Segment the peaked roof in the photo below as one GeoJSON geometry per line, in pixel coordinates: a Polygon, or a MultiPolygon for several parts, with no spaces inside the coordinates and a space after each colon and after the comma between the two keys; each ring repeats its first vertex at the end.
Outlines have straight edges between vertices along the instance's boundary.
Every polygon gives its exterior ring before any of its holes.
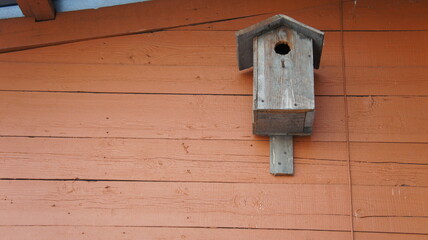
{"type": "Polygon", "coordinates": [[[314,68],[317,69],[319,68],[322,49],[324,37],[324,33],[316,29],[299,22],[285,15],[279,14],[244,29],[240,30],[236,32],[238,52],[238,57],[239,69],[242,70],[253,66],[253,38],[262,34],[270,31],[279,27],[284,26],[292,29],[300,33],[313,40],[313,44],[314,68]]]}

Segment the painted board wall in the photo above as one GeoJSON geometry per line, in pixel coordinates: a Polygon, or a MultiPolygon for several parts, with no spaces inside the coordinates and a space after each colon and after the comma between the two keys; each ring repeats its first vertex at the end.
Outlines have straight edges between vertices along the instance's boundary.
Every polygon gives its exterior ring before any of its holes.
{"type": "Polygon", "coordinates": [[[274,239],[426,239],[428,234],[428,126],[428,82],[427,78],[428,46],[427,1],[350,1],[328,0],[299,1],[186,1],[155,0],[149,2],[81,12],[59,13],[55,21],[35,22],[25,18],[0,21],[0,134],[0,236],[4,239],[274,239]],[[234,31],[281,12],[327,33],[320,67],[315,74],[317,112],[313,136],[295,138],[295,177],[274,177],[269,174],[269,146],[267,138],[251,135],[252,71],[238,72],[234,31]]]}

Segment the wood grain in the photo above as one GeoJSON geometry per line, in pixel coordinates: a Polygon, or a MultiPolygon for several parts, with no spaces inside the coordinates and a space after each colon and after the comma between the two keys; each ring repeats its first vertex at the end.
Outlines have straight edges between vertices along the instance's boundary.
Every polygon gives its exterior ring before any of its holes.
{"type": "MultiPolygon", "coordinates": [[[[0,90],[47,91],[68,91],[134,93],[175,93],[198,94],[252,94],[252,71],[237,72],[236,66],[160,66],[134,65],[105,65],[33,63],[20,63],[2,62],[0,66],[0,90]]],[[[341,69],[337,67],[328,67],[315,71],[315,95],[337,95],[342,93],[341,69]]]]}
{"type": "MultiPolygon", "coordinates": [[[[311,57],[313,61],[313,68],[318,69],[319,67],[324,37],[324,33],[316,29],[287,16],[282,14],[277,14],[256,24],[240,30],[236,32],[238,61],[239,69],[242,70],[253,66],[253,45],[253,41],[257,36],[261,42],[262,40],[267,33],[268,30],[275,31],[276,28],[287,28],[302,35],[311,40],[313,48],[311,50],[311,57]]],[[[285,40],[293,41],[290,38],[285,40]]],[[[297,41],[293,44],[297,45],[297,41]]]]}
{"type": "Polygon", "coordinates": [[[347,184],[347,171],[344,153],[346,149],[344,143],[330,142],[295,142],[295,159],[296,169],[294,177],[276,178],[269,174],[269,141],[186,140],[146,139],[99,139],[93,138],[83,139],[61,138],[0,138],[0,162],[2,166],[0,173],[0,178],[61,179],[135,180],[148,181],[228,182],[308,184],[347,184]]]}
{"type": "Polygon", "coordinates": [[[380,67],[378,66],[391,67],[395,67],[399,66],[404,67],[428,66],[428,60],[426,56],[428,50],[428,46],[427,42],[428,38],[428,32],[423,31],[411,32],[401,31],[399,32],[350,32],[344,34],[345,61],[347,66],[353,66],[358,67],[365,66],[380,67]],[[403,47],[406,45],[415,47],[403,47]]]}
{"type": "Polygon", "coordinates": [[[387,0],[378,0],[374,1],[368,0],[360,0],[356,1],[350,0],[344,0],[343,3],[344,29],[349,30],[428,30],[428,25],[426,20],[428,16],[427,14],[428,4],[426,1],[387,0]]]}
{"type": "Polygon", "coordinates": [[[416,143],[376,143],[352,142],[350,145],[351,161],[362,161],[370,163],[386,163],[384,162],[392,163],[415,164],[421,165],[423,164],[427,164],[427,160],[428,152],[427,144],[423,143],[420,144],[416,143]]]}
{"type": "Polygon", "coordinates": [[[238,74],[234,32],[275,14],[282,13],[322,30],[340,30],[341,4],[340,0],[288,1],[187,1],[158,0],[131,5],[59,14],[56,21],[38,22],[28,18],[0,20],[1,51],[37,48],[0,54],[0,221],[0,235],[2,239],[212,239],[351,239],[349,217],[354,216],[354,239],[422,240],[427,238],[428,215],[427,200],[427,88],[427,3],[423,1],[389,0],[371,1],[367,0],[343,1],[344,34],[343,51],[340,31],[326,33],[320,71],[315,71],[315,95],[343,95],[343,72],[346,76],[349,117],[345,118],[345,105],[343,96],[317,96],[313,136],[294,138],[295,173],[293,177],[274,177],[269,174],[269,146],[267,138],[254,137],[251,132],[251,71],[238,74]],[[353,211],[350,215],[350,190],[348,185],[346,119],[349,129],[353,211]],[[175,29],[132,35],[137,32],[156,30],[181,25],[175,29]],[[20,177],[27,180],[7,180],[20,177]]]}
{"type": "Polygon", "coordinates": [[[169,93],[192,94],[252,94],[252,76],[251,72],[238,72],[235,67],[221,66],[170,66],[128,65],[106,65],[98,64],[94,65],[84,64],[60,64],[38,63],[0,63],[0,90],[27,91],[68,91],[134,93],[169,93]]]}
{"type": "MultiPolygon", "coordinates": [[[[337,239],[350,240],[350,232],[320,231],[288,230],[239,229],[218,229],[202,228],[154,227],[109,227],[87,226],[9,226],[5,227],[0,226],[0,233],[5,240],[22,240],[26,239],[43,240],[47,239],[60,238],[66,240],[92,239],[96,240],[139,239],[153,239],[176,240],[186,239],[193,240],[200,239],[213,240],[220,239],[229,240],[266,239],[277,240],[284,239],[284,235],[292,239],[309,239],[315,237],[316,239],[325,240],[337,239]]],[[[408,238],[411,240],[419,240],[423,238],[408,238]]],[[[392,240],[398,240],[402,238],[392,238],[392,240]]]]}
{"type": "Polygon", "coordinates": [[[353,186],[352,190],[354,211],[354,229],[357,231],[371,231],[386,232],[409,233],[418,233],[427,234],[428,216],[427,200],[428,192],[428,188],[404,187],[391,187],[387,186],[383,187],[377,186],[353,186]]]}
{"type": "MultiPolygon", "coordinates": [[[[1,92],[0,97],[0,111],[3,115],[0,119],[0,135],[84,137],[118,137],[153,138],[210,139],[268,139],[254,136],[252,132],[251,119],[251,96],[170,95],[110,94],[78,94],[1,92]]],[[[316,99],[319,107],[315,121],[312,137],[305,140],[322,141],[343,141],[345,136],[343,119],[344,117],[343,98],[337,97],[320,97],[316,99]]]]}
{"type": "Polygon", "coordinates": [[[428,119],[428,112],[425,110],[428,103],[428,98],[422,97],[357,97],[348,99],[350,115],[349,113],[350,141],[357,141],[380,142],[428,142],[428,128],[426,123],[428,119]]]}
{"type": "Polygon", "coordinates": [[[346,67],[347,86],[348,94],[353,95],[427,95],[428,80],[426,79],[428,62],[427,58],[428,52],[428,32],[407,32],[349,32],[344,34],[344,44],[346,67]]]}
{"type": "MultiPolygon", "coordinates": [[[[278,240],[282,239],[286,236],[292,239],[307,239],[314,238],[322,240],[340,239],[343,240],[351,239],[351,234],[348,232],[326,231],[285,230],[241,229],[217,229],[164,227],[160,228],[152,227],[109,227],[87,226],[0,226],[0,233],[5,240],[22,240],[27,239],[42,240],[55,238],[59,237],[64,240],[95,239],[111,240],[132,238],[157,239],[173,240],[184,239],[205,239],[209,240],[222,239],[228,240],[267,239],[278,240]]],[[[375,233],[355,232],[355,239],[374,240],[425,240],[427,235],[409,234],[375,233]]]]}
{"type": "Polygon", "coordinates": [[[171,183],[149,182],[132,183],[128,182],[75,182],[53,181],[0,181],[0,188],[2,199],[0,209],[4,217],[0,219],[0,225],[80,225],[103,226],[176,226],[269,228],[349,230],[348,218],[349,201],[346,186],[307,185],[285,184],[278,188],[278,184],[227,184],[205,183],[171,183]],[[313,197],[317,197],[318,201],[313,201],[313,197]]]}
{"type": "Polygon", "coordinates": [[[360,240],[422,240],[426,239],[426,235],[417,234],[413,234],[405,233],[407,234],[389,233],[371,233],[359,232],[355,232],[355,238],[353,239],[360,240]]]}
{"type": "Polygon", "coordinates": [[[253,16],[244,18],[234,19],[227,21],[219,21],[217,22],[180,27],[172,30],[185,30],[194,31],[198,30],[231,31],[237,31],[262,21],[271,16],[278,14],[284,14],[310,26],[314,27],[321,30],[336,30],[340,29],[340,17],[341,11],[340,6],[340,2],[332,0],[333,1],[316,1],[294,2],[287,2],[287,6],[283,6],[282,9],[277,9],[273,12],[269,14],[265,14],[258,16],[253,16]],[[295,8],[295,4],[299,5],[304,4],[307,6],[303,8],[295,8]]]}
{"type": "Polygon", "coordinates": [[[191,65],[202,66],[236,66],[236,46],[234,33],[230,32],[191,32],[183,31],[181,32],[165,31],[161,32],[98,39],[61,45],[0,54],[0,61],[17,62],[68,63],[91,64],[105,64],[134,65],[138,64],[145,65],[163,65],[186,66],[191,65]]]}
{"type": "Polygon", "coordinates": [[[284,175],[294,175],[294,167],[293,136],[270,136],[270,173],[277,176],[284,175]]]}
{"type": "Polygon", "coordinates": [[[352,181],[353,185],[365,185],[388,186],[397,186],[428,187],[428,163],[422,165],[408,164],[386,163],[381,164],[360,162],[356,162],[351,164],[352,176],[352,181]]]}
{"type": "Polygon", "coordinates": [[[428,161],[427,163],[428,149],[427,144],[397,143],[357,143],[353,142],[350,144],[352,179],[352,184],[357,185],[397,186],[403,186],[428,187],[428,161]]]}
{"type": "MultiPolygon", "coordinates": [[[[55,21],[38,24],[26,19],[19,18],[3,20],[0,23],[2,41],[0,45],[1,52],[68,42],[111,36],[144,32],[168,28],[195,24],[256,15],[273,13],[285,7],[283,1],[272,1],[262,3],[254,0],[245,3],[236,0],[220,1],[199,1],[179,2],[171,0],[158,0],[103,8],[96,10],[86,10],[75,12],[58,13],[55,21]]],[[[305,9],[333,3],[339,4],[337,0],[320,0],[315,2],[297,3],[291,3],[287,4],[290,10],[305,9]]],[[[317,23],[323,23],[323,27],[338,29],[339,23],[337,7],[334,13],[327,17],[329,21],[316,21],[314,27],[320,28],[317,23]]],[[[318,15],[318,20],[325,19],[322,15],[318,15]]]]}
{"type": "MultiPolygon", "coordinates": [[[[149,33],[144,34],[97,39],[55,46],[31,49],[24,51],[5,53],[0,54],[0,61],[5,62],[58,63],[118,64],[123,65],[129,64],[133,65],[137,64],[148,65],[177,65],[184,66],[191,65],[198,66],[202,65],[217,66],[237,66],[236,53],[236,42],[234,32],[226,31],[165,31],[161,32],[149,33]],[[43,58],[39,57],[43,54],[43,58]]],[[[326,41],[322,58],[322,66],[341,66],[341,37],[339,33],[332,32],[325,35],[326,41]]]]}
{"type": "Polygon", "coordinates": [[[378,67],[346,67],[346,74],[348,86],[347,90],[349,95],[409,95],[428,96],[428,81],[426,77],[428,73],[428,67],[402,67],[398,66],[388,67],[376,66],[378,67]]]}
{"type": "Polygon", "coordinates": [[[312,40],[308,38],[299,36],[298,32],[284,27],[281,27],[257,37],[254,41],[254,54],[258,54],[254,58],[257,65],[254,70],[254,110],[271,110],[285,112],[290,112],[313,111],[315,107],[314,98],[314,88],[313,59],[312,40]],[[275,47],[279,43],[289,47],[289,52],[282,55],[277,53],[275,47]]]}
{"type": "MultiPolygon", "coordinates": [[[[189,93],[248,94],[252,93],[251,71],[237,72],[236,47],[233,33],[227,32],[160,32],[158,33],[114,38],[102,39],[4,54],[0,54],[0,90],[7,90],[84,91],[107,92],[145,92],[168,93],[174,92],[189,93]]],[[[321,68],[315,71],[315,94],[320,95],[339,95],[343,93],[341,58],[340,49],[340,36],[335,33],[326,33],[326,41],[321,68]]]]}

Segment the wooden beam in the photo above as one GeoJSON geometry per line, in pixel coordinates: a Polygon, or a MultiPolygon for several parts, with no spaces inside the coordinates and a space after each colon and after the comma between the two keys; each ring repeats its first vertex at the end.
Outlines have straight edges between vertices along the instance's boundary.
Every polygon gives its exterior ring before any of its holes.
{"type": "Polygon", "coordinates": [[[55,10],[54,8],[51,0],[17,0],[17,2],[21,10],[26,17],[33,17],[38,21],[46,20],[50,20],[55,18],[55,10]]]}

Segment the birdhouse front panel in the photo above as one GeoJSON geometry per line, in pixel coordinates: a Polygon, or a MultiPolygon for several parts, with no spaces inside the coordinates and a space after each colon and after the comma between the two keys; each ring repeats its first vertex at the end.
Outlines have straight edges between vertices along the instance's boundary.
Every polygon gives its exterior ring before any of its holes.
{"type": "Polygon", "coordinates": [[[305,124],[307,112],[313,112],[315,108],[314,93],[313,54],[312,39],[301,34],[292,29],[285,27],[279,27],[254,38],[253,42],[254,56],[254,88],[253,119],[254,123],[253,128],[255,134],[264,135],[296,135],[304,133],[305,124]]]}

